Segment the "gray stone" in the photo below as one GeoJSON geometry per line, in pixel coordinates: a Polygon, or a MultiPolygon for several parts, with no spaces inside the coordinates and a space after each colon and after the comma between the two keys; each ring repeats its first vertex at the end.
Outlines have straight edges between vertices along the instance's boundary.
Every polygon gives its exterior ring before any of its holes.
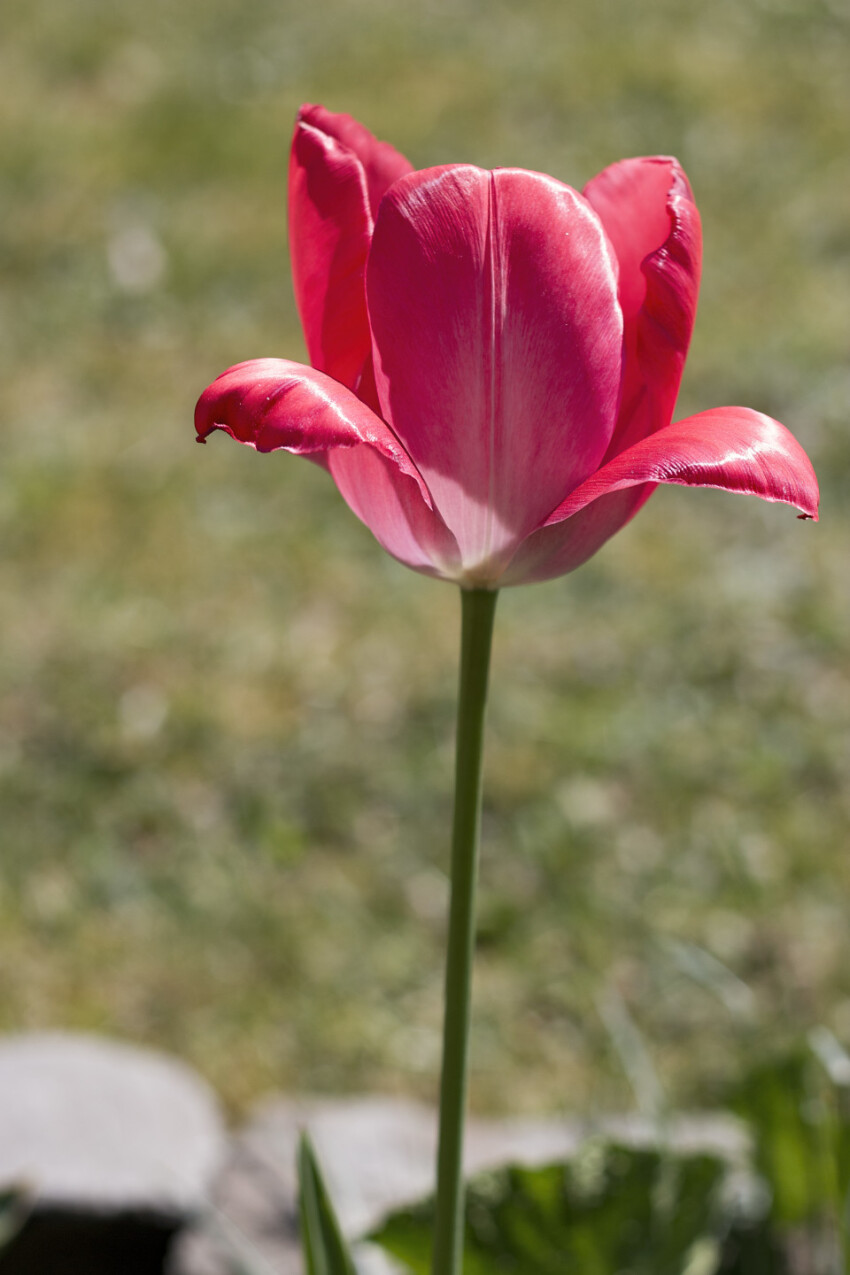
{"type": "MultiPolygon", "coordinates": [[[[344,1233],[353,1241],[366,1234],[392,1209],[418,1201],[433,1191],[437,1117],[430,1108],[402,1099],[368,1097],[347,1099],[274,1099],[263,1104],[233,1143],[231,1154],[214,1192],[216,1207],[205,1225],[186,1232],[175,1246],[168,1275],[232,1275],[231,1255],[238,1252],[260,1272],[279,1275],[303,1275],[297,1237],[296,1146],[302,1128],[309,1130],[344,1233]]],[[[465,1165],[469,1174],[511,1163],[533,1166],[573,1156],[589,1134],[604,1134],[634,1145],[657,1145],[660,1131],[649,1121],[625,1117],[587,1124],[573,1119],[470,1120],[467,1127],[465,1165]]],[[[711,1150],[737,1162],[745,1156],[748,1142],[738,1122],[723,1116],[678,1117],[663,1130],[667,1143],[680,1151],[711,1150]]],[[[384,1256],[368,1245],[356,1248],[360,1275],[386,1275],[392,1268],[384,1256]]]]}
{"type": "Polygon", "coordinates": [[[0,1275],[137,1275],[160,1273],[176,1229],[208,1206],[210,1184],[222,1160],[227,1141],[217,1103],[207,1085],[185,1065],[155,1052],[91,1036],[52,1033],[0,1038],[0,1183],[27,1182],[35,1193],[32,1216],[17,1238],[0,1256],[0,1275]]]}

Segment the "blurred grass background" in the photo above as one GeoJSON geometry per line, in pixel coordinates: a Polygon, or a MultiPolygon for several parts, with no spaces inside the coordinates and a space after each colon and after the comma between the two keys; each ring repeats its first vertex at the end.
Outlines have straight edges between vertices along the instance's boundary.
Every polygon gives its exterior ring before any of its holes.
{"type": "Polygon", "coordinates": [[[292,116],[303,99],[350,111],[422,166],[453,160],[541,169],[577,185],[620,156],[669,151],[684,161],[703,214],[706,252],[701,307],[679,412],[741,401],[785,420],[812,454],[823,485],[822,524],[799,524],[788,510],[722,494],[662,489],[633,524],[575,576],[501,597],[490,720],[472,1098],[484,1110],[592,1110],[631,1102],[608,1027],[623,1007],[641,1032],[673,1102],[709,1102],[743,1062],[817,1022],[850,1043],[850,636],[850,440],[848,436],[850,305],[850,11],[845,0],[573,0],[323,0],[182,0],[5,0],[0,65],[0,420],[0,1028],[63,1026],[109,1031],[176,1051],[197,1065],[238,1110],[264,1090],[393,1090],[433,1097],[438,1060],[458,614],[454,589],[408,573],[384,555],[317,468],[282,456],[260,457],[221,438],[197,449],[190,424],[196,394],[223,368],[246,357],[304,354],[291,295],[285,237],[285,175],[292,116]]]}

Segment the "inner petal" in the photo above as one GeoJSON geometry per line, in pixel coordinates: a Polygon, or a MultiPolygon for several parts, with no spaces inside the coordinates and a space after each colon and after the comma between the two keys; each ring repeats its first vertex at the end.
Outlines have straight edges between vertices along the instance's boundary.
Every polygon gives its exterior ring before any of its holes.
{"type": "Polygon", "coordinates": [[[620,384],[622,328],[614,260],[600,222],[580,195],[550,178],[520,170],[484,171],[467,166],[453,166],[409,175],[390,189],[380,209],[367,271],[367,288],[378,393],[383,413],[419,468],[469,567],[504,558],[600,463],[611,436],[620,384]]]}

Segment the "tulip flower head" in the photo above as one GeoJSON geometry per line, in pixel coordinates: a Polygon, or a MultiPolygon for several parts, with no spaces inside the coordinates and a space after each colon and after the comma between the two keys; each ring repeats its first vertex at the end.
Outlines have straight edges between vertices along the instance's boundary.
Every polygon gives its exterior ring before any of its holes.
{"type": "Polygon", "coordinates": [[[701,262],[701,223],[687,179],[675,158],[630,158],[606,168],[579,193],[551,177],[519,169],[482,170],[462,163],[415,171],[405,158],[348,116],[305,105],[296,122],[290,165],[290,247],[296,298],[312,367],[272,357],[241,363],[222,374],[200,397],[195,416],[200,441],[217,428],[263,452],[281,449],[307,456],[327,468],[346,502],[388,552],[413,569],[479,590],[542,580],[573,571],[634,516],[660,483],[722,488],[792,505],[806,518],[817,518],[818,484],[806,453],[782,424],[748,407],[718,407],[673,423],[673,412],[695,317],[701,262]]]}

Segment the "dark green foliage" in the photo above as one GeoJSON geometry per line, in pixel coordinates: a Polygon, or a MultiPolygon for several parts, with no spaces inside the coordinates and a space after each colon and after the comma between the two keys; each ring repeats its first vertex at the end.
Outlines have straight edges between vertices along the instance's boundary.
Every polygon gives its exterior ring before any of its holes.
{"type": "MultiPolygon", "coordinates": [[[[473,1180],[468,1191],[465,1275],[685,1275],[714,1275],[720,1268],[722,1245],[731,1224],[724,1211],[721,1193],[728,1167],[720,1160],[706,1155],[682,1156],[612,1144],[590,1142],[574,1163],[532,1170],[514,1167],[473,1180]]],[[[427,1275],[431,1218],[430,1205],[394,1214],[373,1238],[419,1275],[427,1275]]]]}
{"type": "MultiPolygon", "coordinates": [[[[751,1160],[742,1163],[589,1141],[574,1162],[533,1171],[511,1168],[473,1180],[467,1195],[466,1275],[815,1275],[831,1275],[847,1269],[850,1252],[850,1060],[829,1030],[816,1028],[808,1042],[751,1069],[730,1093],[729,1106],[751,1132],[751,1160]]],[[[418,1275],[427,1275],[432,1206],[426,1204],[392,1215],[374,1238],[418,1275]]]]}
{"type": "Polygon", "coordinates": [[[843,1269],[850,1251],[850,1217],[847,1210],[850,1193],[850,1061],[828,1032],[812,1033],[816,1048],[801,1046],[777,1059],[759,1065],[748,1074],[731,1096],[732,1107],[753,1129],[755,1166],[769,1188],[769,1224],[785,1246],[808,1252],[824,1251],[824,1270],[843,1269]]]}

